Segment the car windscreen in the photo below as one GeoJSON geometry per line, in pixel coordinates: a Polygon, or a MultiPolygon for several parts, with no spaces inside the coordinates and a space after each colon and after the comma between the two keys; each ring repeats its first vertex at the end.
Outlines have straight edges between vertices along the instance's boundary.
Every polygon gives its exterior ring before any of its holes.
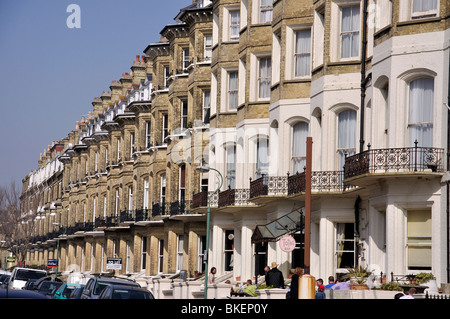
{"type": "Polygon", "coordinates": [[[112,296],[112,299],[151,299],[150,294],[144,291],[129,290],[123,289],[115,289],[112,296]]]}
{"type": "Polygon", "coordinates": [[[46,274],[45,272],[41,272],[23,269],[19,269],[16,274],[15,279],[18,280],[22,280],[27,281],[30,279],[39,279],[47,275],[46,274]]]}
{"type": "Polygon", "coordinates": [[[64,297],[68,298],[77,287],[73,286],[66,286],[62,294],[64,297]]]}
{"type": "Polygon", "coordinates": [[[101,281],[97,281],[93,294],[95,295],[99,295],[103,290],[105,288],[110,285],[124,285],[126,285],[125,286],[136,285],[130,282],[113,282],[101,281]]]}
{"type": "Polygon", "coordinates": [[[49,292],[58,287],[61,286],[62,283],[61,282],[49,281],[45,281],[47,282],[43,282],[39,288],[39,291],[44,292],[49,292]]]}

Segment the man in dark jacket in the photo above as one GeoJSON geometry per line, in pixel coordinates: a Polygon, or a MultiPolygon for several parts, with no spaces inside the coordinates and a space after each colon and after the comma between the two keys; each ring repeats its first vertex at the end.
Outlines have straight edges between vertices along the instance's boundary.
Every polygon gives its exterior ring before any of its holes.
{"type": "Polygon", "coordinates": [[[273,288],[285,288],[284,282],[284,278],[282,272],[276,267],[278,266],[276,262],[272,262],[272,269],[270,269],[267,273],[265,279],[267,287],[268,286],[273,286],[273,288]]]}

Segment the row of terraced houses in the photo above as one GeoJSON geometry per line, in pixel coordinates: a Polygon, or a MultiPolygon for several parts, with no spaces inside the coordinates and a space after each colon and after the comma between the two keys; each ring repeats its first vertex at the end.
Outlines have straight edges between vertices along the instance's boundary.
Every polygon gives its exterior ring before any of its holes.
{"type": "MultiPolygon", "coordinates": [[[[160,42],[147,44],[143,38],[143,55],[136,56],[130,70],[92,101],[92,111],[76,123],[65,139],[53,142],[41,156],[37,168],[24,177],[20,209],[24,216],[33,216],[35,230],[27,256],[27,264],[47,265],[47,260],[59,257],[59,272],[77,273],[84,278],[111,272],[107,258],[122,258],[122,267],[114,273],[139,279],[160,298],[178,297],[195,298],[195,291],[183,296],[175,278],[205,273],[205,256],[210,267],[216,267],[219,282],[211,286],[212,297],[223,280],[238,282],[264,275],[263,267],[276,261],[286,278],[295,267],[305,267],[305,198],[311,201],[308,251],[310,274],[322,278],[347,272],[348,268],[360,265],[388,275],[432,272],[439,282],[448,282],[449,261],[448,230],[449,212],[448,170],[450,2],[443,0],[195,0],[175,12],[173,23],[162,26],[160,42]],[[307,136],[312,138],[311,179],[306,181],[307,136]],[[279,240],[288,234],[297,241],[293,250],[282,249],[279,240]],[[211,208],[209,251],[205,251],[208,204],[211,208]],[[306,198],[308,184],[312,195],[306,198]],[[209,165],[209,172],[198,169],[209,165]]],[[[197,292],[203,290],[203,282],[197,279],[197,292]]]]}

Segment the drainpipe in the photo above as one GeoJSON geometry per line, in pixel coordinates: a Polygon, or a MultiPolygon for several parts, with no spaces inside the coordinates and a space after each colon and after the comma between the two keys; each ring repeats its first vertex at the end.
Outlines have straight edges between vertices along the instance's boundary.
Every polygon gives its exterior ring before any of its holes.
{"type": "Polygon", "coordinates": [[[363,0],[363,5],[362,40],[361,57],[361,94],[360,125],[360,153],[363,152],[364,144],[364,127],[365,107],[366,85],[368,78],[366,80],[366,66],[365,68],[366,61],[367,39],[367,12],[368,0],[363,0]]]}

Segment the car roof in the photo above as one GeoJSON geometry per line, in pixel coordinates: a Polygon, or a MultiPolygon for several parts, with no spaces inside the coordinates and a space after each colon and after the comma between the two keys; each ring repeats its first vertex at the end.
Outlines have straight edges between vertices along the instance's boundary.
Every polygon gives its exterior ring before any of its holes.
{"type": "Polygon", "coordinates": [[[45,299],[47,298],[43,295],[39,293],[33,291],[25,290],[5,289],[0,289],[0,299],[45,299]]]}
{"type": "Polygon", "coordinates": [[[114,278],[96,277],[96,281],[108,282],[113,283],[121,283],[119,284],[126,283],[135,286],[140,286],[138,283],[124,279],[114,278]]]}
{"type": "Polygon", "coordinates": [[[147,289],[135,286],[119,285],[110,285],[109,287],[112,289],[131,290],[139,291],[143,291],[150,292],[147,289]]]}

